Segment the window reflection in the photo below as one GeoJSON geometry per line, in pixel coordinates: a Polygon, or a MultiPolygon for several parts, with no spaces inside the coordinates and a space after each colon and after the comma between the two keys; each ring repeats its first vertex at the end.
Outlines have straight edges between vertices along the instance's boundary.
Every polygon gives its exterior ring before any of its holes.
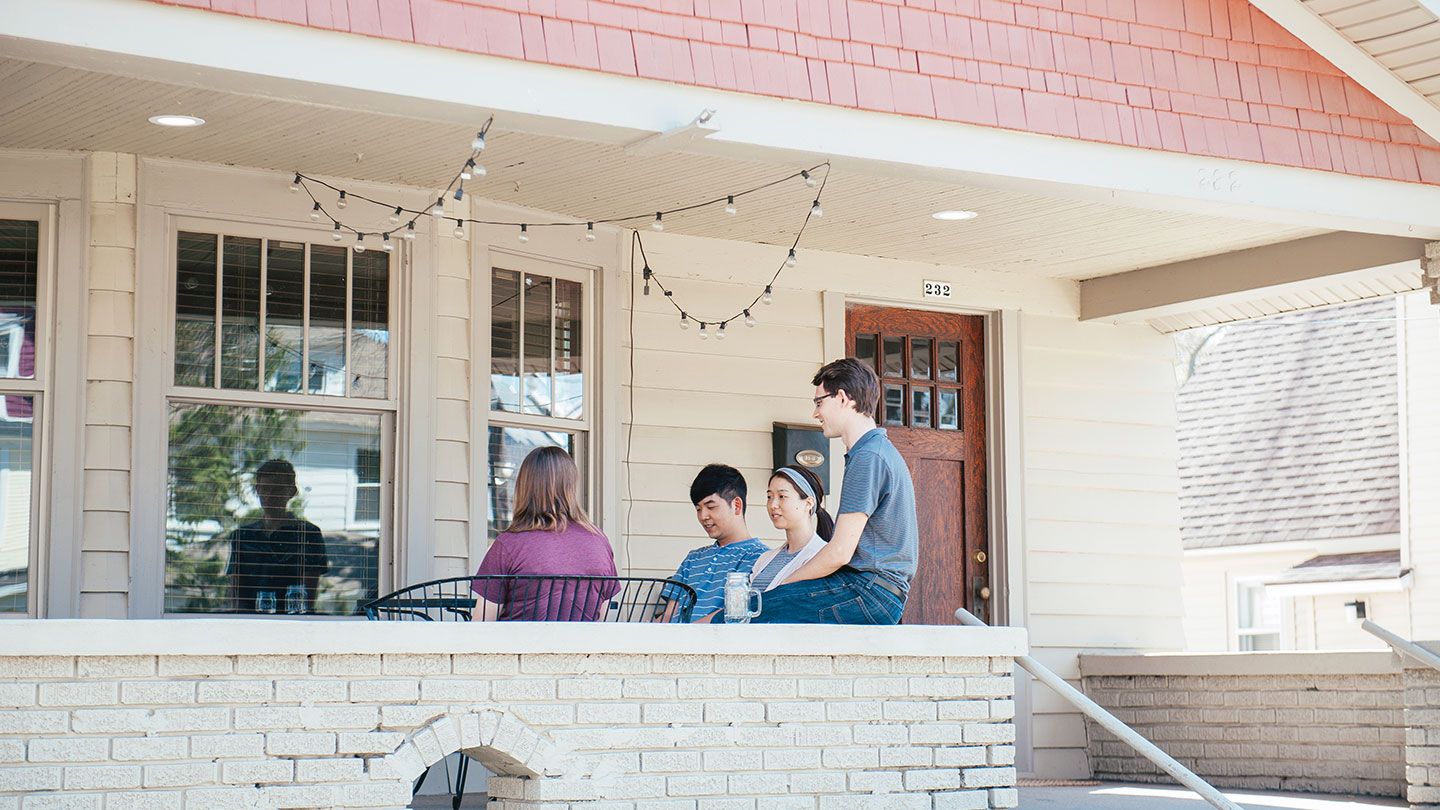
{"type": "Polygon", "coordinates": [[[260,303],[260,240],[226,236],[224,240],[222,276],[221,377],[223,388],[255,390],[258,386],[260,303]]]}
{"type": "Polygon", "coordinates": [[[25,613],[28,609],[28,569],[30,557],[33,417],[36,398],[12,394],[0,396],[0,479],[0,613],[25,613]]]}
{"type": "Polygon", "coordinates": [[[0,220],[0,377],[31,379],[35,377],[36,310],[38,281],[39,222],[27,220],[0,220]]]}
{"type": "MultiPolygon", "coordinates": [[[[514,479],[524,458],[534,449],[544,446],[560,446],[573,456],[581,470],[586,468],[576,452],[576,434],[560,431],[546,431],[512,427],[490,426],[488,439],[489,496],[488,511],[489,534],[492,540],[508,527],[513,516],[514,500],[514,479]]],[[[581,502],[585,502],[585,477],[582,473],[579,495],[581,502]]]]}
{"type": "Polygon", "coordinates": [[[308,306],[310,335],[306,386],[309,393],[343,397],[346,383],[346,358],[345,349],[347,300],[346,293],[347,263],[352,252],[344,248],[334,248],[323,250],[317,248],[312,255],[308,306]]]}
{"type": "Polygon", "coordinates": [[[526,413],[552,416],[552,323],[554,284],[550,278],[533,274],[524,274],[523,305],[523,366],[524,384],[522,410],[526,413]]]}
{"type": "Polygon", "coordinates": [[[304,279],[305,249],[303,244],[271,241],[268,248],[265,304],[266,314],[266,391],[302,392],[304,345],[304,279]]]}
{"type": "Polygon", "coordinates": [[[360,397],[383,398],[388,395],[388,349],[390,340],[388,299],[389,285],[389,257],[382,254],[367,253],[354,256],[352,274],[352,330],[350,351],[351,395],[360,397]]]}
{"type": "Polygon", "coordinates": [[[519,411],[520,394],[519,389],[520,313],[520,276],[517,272],[495,268],[492,272],[491,297],[491,409],[512,412],[519,411]]]}
{"type": "Polygon", "coordinates": [[[177,243],[175,383],[179,385],[214,387],[215,355],[217,238],[214,234],[179,233],[177,243]]]}

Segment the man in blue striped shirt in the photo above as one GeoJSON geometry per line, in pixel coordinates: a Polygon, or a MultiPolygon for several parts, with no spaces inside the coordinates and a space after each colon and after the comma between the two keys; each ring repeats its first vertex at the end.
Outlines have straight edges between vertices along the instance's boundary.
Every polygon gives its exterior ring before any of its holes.
{"type": "MultiPolygon", "coordinates": [[[[672,577],[696,590],[697,600],[690,617],[691,621],[699,621],[723,609],[725,580],[729,573],[739,571],[750,574],[755,561],[770,548],[750,533],[745,518],[747,487],[742,474],[732,466],[712,463],[703,468],[691,485],[690,495],[699,523],[714,543],[690,551],[672,577]]],[[[680,590],[667,585],[661,596],[670,601],[660,621],[672,621],[680,590]]]]}
{"type": "Polygon", "coordinates": [[[898,624],[902,616],[918,558],[918,526],[913,483],[906,462],[874,419],[881,388],[874,370],[853,357],[828,363],[813,377],[815,416],[827,438],[841,438],[848,452],[834,534],[824,548],[778,586],[765,593],[758,623],[898,624]]]}

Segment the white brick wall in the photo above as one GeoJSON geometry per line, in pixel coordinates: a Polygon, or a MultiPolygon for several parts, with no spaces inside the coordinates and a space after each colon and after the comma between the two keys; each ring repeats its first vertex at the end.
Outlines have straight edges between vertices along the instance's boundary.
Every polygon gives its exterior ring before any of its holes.
{"type": "Polygon", "coordinates": [[[579,807],[636,810],[643,808],[816,810],[1015,807],[1011,659],[978,657],[655,654],[334,654],[310,655],[0,656],[0,807],[104,807],[213,808],[242,807],[406,807],[412,781],[427,765],[456,750],[468,751],[498,775],[489,782],[496,810],[579,807]]]}
{"type": "MultiPolygon", "coordinates": [[[[1086,694],[1199,775],[1219,787],[1394,796],[1401,796],[1405,778],[1405,721],[1403,717],[1401,676],[1399,671],[1331,674],[1117,674],[1111,665],[1104,676],[1086,673],[1082,683],[1086,694]]],[[[1099,726],[1087,722],[1090,756],[1095,778],[1147,782],[1171,782],[1171,778],[1099,726]]],[[[1374,654],[1377,661],[1386,661],[1385,654],[1374,654]]]]}
{"type": "Polygon", "coordinates": [[[1404,672],[1404,710],[1406,730],[1406,765],[1405,770],[1406,796],[1412,807],[1440,808],[1440,672],[1429,668],[1410,668],[1404,672]]]}

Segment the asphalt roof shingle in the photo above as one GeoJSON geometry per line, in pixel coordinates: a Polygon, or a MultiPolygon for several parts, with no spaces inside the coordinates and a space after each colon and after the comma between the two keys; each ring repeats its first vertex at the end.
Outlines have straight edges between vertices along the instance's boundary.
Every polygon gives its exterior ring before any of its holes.
{"type": "Polygon", "coordinates": [[[1187,549],[1398,533],[1400,520],[1396,325],[1393,300],[1381,299],[1233,325],[1203,350],[1201,362],[1177,395],[1182,545],[1187,549]]]}

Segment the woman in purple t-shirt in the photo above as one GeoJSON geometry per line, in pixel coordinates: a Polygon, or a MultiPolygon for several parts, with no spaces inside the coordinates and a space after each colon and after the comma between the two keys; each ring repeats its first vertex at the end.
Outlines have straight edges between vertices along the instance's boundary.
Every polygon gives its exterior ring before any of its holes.
{"type": "Polygon", "coordinates": [[[564,577],[615,577],[617,572],[609,539],[587,519],[577,497],[578,470],[571,456],[559,447],[540,447],[530,453],[521,464],[516,480],[514,517],[508,529],[497,537],[480,565],[471,589],[480,597],[472,619],[512,621],[597,621],[605,601],[618,591],[620,583],[614,580],[568,579],[564,577]],[[533,575],[544,579],[484,579],[484,575],[533,575]]]}

